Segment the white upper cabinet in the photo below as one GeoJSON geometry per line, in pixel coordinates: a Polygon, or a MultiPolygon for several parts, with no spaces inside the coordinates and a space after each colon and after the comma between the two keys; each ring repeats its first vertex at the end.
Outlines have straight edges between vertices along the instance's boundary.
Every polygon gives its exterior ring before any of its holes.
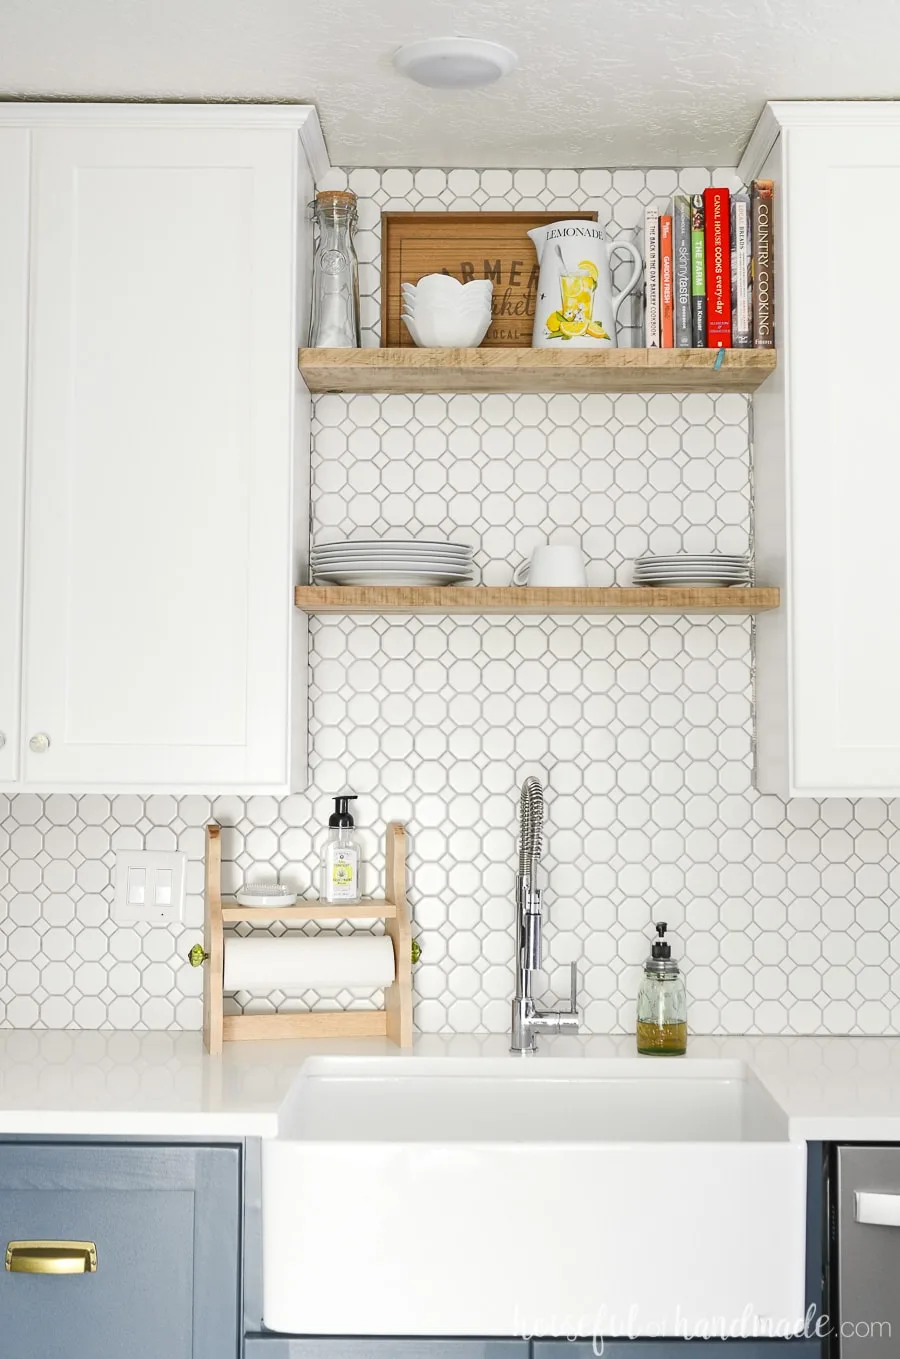
{"type": "MultiPolygon", "coordinates": [[[[175,107],[117,124],[115,114],[72,125],[37,124],[31,133],[31,256],[22,669],[19,780],[30,787],[287,791],[303,784],[307,631],[290,598],[304,556],[308,490],[308,397],[296,374],[296,352],[305,328],[309,250],[305,208],[314,186],[296,123],[308,110],[293,109],[294,125],[240,127],[241,110],[221,111],[223,126],[202,126],[175,107]]],[[[16,447],[16,428],[3,402],[4,442],[16,447]]],[[[16,224],[0,219],[3,244],[16,224]]],[[[8,214],[7,172],[4,159],[3,212],[8,214]]],[[[11,682],[0,675],[0,700],[11,682]]]]}
{"type": "Polygon", "coordinates": [[[900,549],[900,401],[898,397],[898,332],[900,277],[892,255],[900,214],[900,103],[798,104],[770,104],[748,148],[742,172],[776,182],[776,336],[779,370],[754,397],[754,456],[758,579],[783,589],[782,609],[757,620],[757,783],[760,790],[787,796],[894,796],[900,794],[900,549]]]}

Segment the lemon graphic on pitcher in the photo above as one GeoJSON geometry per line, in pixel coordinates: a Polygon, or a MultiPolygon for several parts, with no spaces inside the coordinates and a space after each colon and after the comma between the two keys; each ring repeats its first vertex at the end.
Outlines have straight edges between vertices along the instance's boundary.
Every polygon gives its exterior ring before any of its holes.
{"type": "MultiPolygon", "coordinates": [[[[581,260],[578,266],[579,273],[560,275],[561,306],[560,310],[559,333],[567,338],[585,334],[592,325],[593,300],[598,278],[598,270],[591,260],[581,260]]],[[[597,326],[600,338],[609,338],[601,326],[597,326]]]]}
{"type": "Polygon", "coordinates": [[[534,347],[616,347],[615,319],[620,304],[636,285],[642,270],[642,261],[636,247],[624,241],[608,244],[604,229],[599,223],[583,219],[548,224],[527,232],[535,245],[540,265],[532,343],[534,347]],[[634,266],[631,278],[620,293],[612,295],[608,255],[621,249],[631,256],[634,266]]]}

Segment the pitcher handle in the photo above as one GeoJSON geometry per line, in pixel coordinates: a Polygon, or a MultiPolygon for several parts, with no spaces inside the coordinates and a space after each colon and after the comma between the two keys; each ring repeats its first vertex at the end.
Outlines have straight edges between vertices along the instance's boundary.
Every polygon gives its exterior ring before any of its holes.
{"type": "Polygon", "coordinates": [[[624,241],[609,242],[608,253],[610,257],[618,251],[628,253],[634,262],[634,268],[624,288],[612,297],[612,304],[613,316],[617,318],[619,309],[623,301],[634,289],[640,279],[643,267],[643,261],[639,250],[634,244],[624,241]]]}

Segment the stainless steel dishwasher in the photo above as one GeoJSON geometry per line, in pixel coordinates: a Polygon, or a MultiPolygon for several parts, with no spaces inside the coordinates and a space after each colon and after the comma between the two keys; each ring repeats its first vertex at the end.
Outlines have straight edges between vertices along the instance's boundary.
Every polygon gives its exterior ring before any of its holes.
{"type": "Polygon", "coordinates": [[[896,1359],[900,1353],[900,1146],[839,1146],[836,1151],[836,1277],[833,1281],[832,1305],[837,1332],[831,1354],[847,1359],[896,1359]]]}

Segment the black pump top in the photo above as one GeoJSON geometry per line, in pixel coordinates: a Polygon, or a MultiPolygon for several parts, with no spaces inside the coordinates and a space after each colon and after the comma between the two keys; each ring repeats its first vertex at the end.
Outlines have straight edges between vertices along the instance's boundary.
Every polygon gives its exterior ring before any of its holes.
{"type": "Polygon", "coordinates": [[[667,928],[666,922],[655,923],[655,928],[659,937],[653,944],[651,950],[651,958],[667,960],[671,958],[671,947],[665,939],[667,928]]]}
{"type": "Polygon", "coordinates": [[[335,810],[329,817],[328,824],[330,828],[353,828],[354,820],[348,809],[349,800],[357,800],[357,795],[341,795],[334,798],[335,810]]]}

